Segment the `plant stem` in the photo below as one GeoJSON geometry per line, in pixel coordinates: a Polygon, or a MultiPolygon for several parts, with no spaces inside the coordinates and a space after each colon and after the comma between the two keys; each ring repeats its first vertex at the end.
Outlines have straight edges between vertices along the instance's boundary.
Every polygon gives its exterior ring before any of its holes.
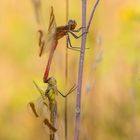
{"type": "MultiPolygon", "coordinates": [[[[78,79],[77,95],[76,100],[76,114],[75,125],[75,129],[74,140],[79,140],[80,125],[80,121],[81,105],[81,94],[82,84],[83,70],[84,62],[84,58],[86,43],[86,38],[87,34],[83,34],[81,42],[81,50],[79,64],[78,79]]],[[[82,0],[82,27],[86,27],[86,0],[82,0]]],[[[83,33],[88,31],[91,24],[92,19],[95,12],[97,6],[99,2],[99,0],[97,0],[94,5],[91,14],[88,24],[87,29],[83,28],[82,30],[82,34],[83,33]]]]}
{"type": "MultiPolygon", "coordinates": [[[[67,50],[68,46],[67,48],[67,42],[68,36],[66,36],[66,50],[65,59],[66,57],[65,64],[65,73],[66,87],[68,83],[68,48],[67,50]]],[[[67,111],[67,97],[65,100],[65,140],[67,140],[67,127],[68,129],[67,122],[67,116],[68,118],[67,111]]],[[[66,25],[68,21],[69,11],[69,0],[66,0],[66,25]]]]}
{"type": "MultiPolygon", "coordinates": [[[[75,129],[74,140],[79,140],[79,136],[80,124],[80,117],[81,101],[81,95],[82,81],[83,69],[84,61],[84,57],[86,42],[86,34],[85,34],[82,36],[81,47],[80,59],[79,64],[78,79],[77,95],[76,102],[76,116],[75,125],[75,129]]],[[[82,0],[82,27],[87,27],[86,26],[86,0],[82,0]]],[[[86,32],[86,29],[84,28],[82,29],[82,33],[86,32]]]]}
{"type": "Polygon", "coordinates": [[[93,7],[90,17],[87,27],[87,31],[89,31],[89,28],[91,24],[91,22],[93,18],[95,12],[98,4],[100,0],[96,0],[96,1],[93,7]]]}

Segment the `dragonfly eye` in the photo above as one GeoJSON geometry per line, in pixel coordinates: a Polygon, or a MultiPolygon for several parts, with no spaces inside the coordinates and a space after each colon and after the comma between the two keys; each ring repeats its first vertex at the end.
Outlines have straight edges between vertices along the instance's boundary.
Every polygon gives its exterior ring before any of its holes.
{"type": "Polygon", "coordinates": [[[75,28],[77,24],[75,20],[70,20],[68,21],[68,25],[69,25],[71,30],[75,29],[75,28]]]}

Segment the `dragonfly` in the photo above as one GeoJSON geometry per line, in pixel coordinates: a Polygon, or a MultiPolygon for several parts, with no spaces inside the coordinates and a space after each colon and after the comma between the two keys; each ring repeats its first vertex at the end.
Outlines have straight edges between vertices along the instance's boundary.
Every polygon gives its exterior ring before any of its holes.
{"type": "Polygon", "coordinates": [[[65,36],[67,36],[67,48],[72,50],[79,51],[80,51],[80,48],[78,47],[73,47],[70,40],[70,34],[76,39],[80,38],[82,36],[88,32],[85,32],[78,36],[74,33],[76,32],[80,32],[82,29],[87,27],[80,27],[79,29],[75,30],[77,24],[75,20],[69,20],[67,25],[57,27],[55,19],[55,16],[53,11],[53,7],[51,7],[51,10],[49,24],[48,31],[46,34],[43,30],[39,30],[39,54],[40,58],[44,53],[45,51],[46,53],[49,49],[50,47],[50,51],[47,65],[45,71],[43,79],[44,83],[45,81],[45,84],[48,78],[50,68],[52,59],[53,57],[54,52],[58,44],[58,40],[64,37],[65,36]]]}
{"type": "Polygon", "coordinates": [[[57,82],[55,78],[53,77],[49,77],[51,78],[48,78],[47,82],[48,86],[46,90],[44,91],[41,89],[39,87],[33,80],[33,82],[35,85],[41,96],[42,97],[38,100],[36,100],[40,102],[38,103],[34,102],[30,102],[29,105],[35,117],[43,117],[43,124],[47,127],[49,128],[50,132],[50,140],[54,140],[55,136],[55,132],[57,131],[56,125],[57,113],[57,103],[55,97],[55,96],[59,94],[58,93],[63,97],[65,98],[77,88],[75,85],[70,89],[66,95],[64,95],[58,90],[57,86],[57,82]],[[46,112],[48,113],[49,113],[49,115],[48,119],[46,116],[47,116],[46,112]],[[45,113],[45,109],[46,111],[45,113]],[[40,105],[42,106],[39,106],[40,105]]]}

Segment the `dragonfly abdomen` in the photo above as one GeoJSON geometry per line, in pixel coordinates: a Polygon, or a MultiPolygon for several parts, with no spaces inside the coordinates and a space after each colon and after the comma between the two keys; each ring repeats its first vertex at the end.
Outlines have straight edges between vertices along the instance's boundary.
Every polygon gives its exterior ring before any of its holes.
{"type": "Polygon", "coordinates": [[[62,32],[57,32],[56,36],[57,40],[61,39],[62,38],[66,35],[67,35],[67,31],[60,31],[62,32]]]}

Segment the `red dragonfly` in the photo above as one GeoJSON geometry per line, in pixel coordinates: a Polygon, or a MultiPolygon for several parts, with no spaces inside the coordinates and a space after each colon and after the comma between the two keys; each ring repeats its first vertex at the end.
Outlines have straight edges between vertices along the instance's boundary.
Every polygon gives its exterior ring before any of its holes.
{"type": "Polygon", "coordinates": [[[75,29],[77,24],[75,20],[69,20],[67,25],[63,26],[61,26],[57,27],[56,24],[55,17],[53,11],[53,7],[51,7],[51,11],[49,25],[47,34],[41,30],[39,30],[39,56],[41,57],[43,53],[50,49],[51,49],[49,55],[48,63],[47,64],[43,79],[44,83],[45,81],[45,84],[48,78],[50,68],[52,59],[53,57],[53,55],[58,43],[58,40],[67,35],[68,37],[67,42],[67,46],[68,48],[76,51],[80,51],[80,48],[78,47],[73,47],[71,43],[69,33],[76,39],[80,38],[83,34],[87,33],[88,32],[83,33],[79,36],[75,35],[74,32],[79,32],[82,28],[86,28],[84,27],[82,27],[76,30],[75,29]]]}

